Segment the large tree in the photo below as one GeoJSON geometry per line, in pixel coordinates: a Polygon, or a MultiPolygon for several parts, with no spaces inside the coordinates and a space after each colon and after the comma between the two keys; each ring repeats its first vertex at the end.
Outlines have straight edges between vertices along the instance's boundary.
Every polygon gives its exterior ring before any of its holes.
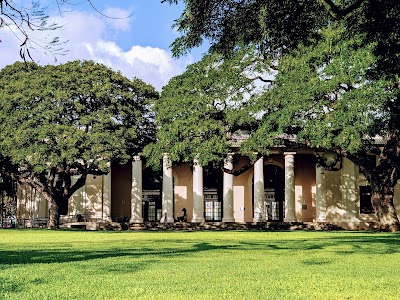
{"type": "Polygon", "coordinates": [[[107,174],[110,169],[110,162],[126,163],[132,155],[139,153],[146,144],[153,140],[155,129],[152,122],[153,115],[150,109],[158,95],[153,87],[136,78],[132,81],[103,65],[88,61],[75,61],[63,65],[42,67],[32,63],[19,63],[3,68],[0,73],[0,153],[8,163],[3,163],[1,171],[22,183],[27,184],[43,194],[48,203],[50,212],[48,228],[58,227],[60,207],[66,207],[69,197],[78,189],[84,185],[88,174],[98,175],[107,174]],[[78,179],[73,184],[72,176],[78,179]]]}
{"type": "MultiPolygon", "coordinates": [[[[400,145],[399,129],[400,119],[399,89],[400,83],[400,3],[394,0],[314,1],[289,0],[285,1],[264,0],[242,1],[207,1],[185,0],[186,8],[176,25],[183,35],[174,42],[173,49],[176,56],[182,54],[206,40],[211,43],[210,52],[224,54],[224,60],[235,60],[243,47],[254,49],[250,54],[258,64],[259,78],[266,82],[266,91],[250,105],[255,109],[251,114],[260,122],[252,128],[250,138],[242,147],[242,151],[264,151],[278,143],[290,143],[281,138],[289,135],[297,137],[297,144],[310,146],[322,150],[329,150],[348,158],[358,166],[370,183],[373,191],[372,202],[382,230],[399,230],[399,221],[395,212],[393,202],[394,187],[398,180],[400,145]],[[380,155],[377,166],[371,159],[371,155],[380,155]],[[381,137],[378,143],[376,137],[381,137]]],[[[242,71],[246,78],[250,78],[247,67],[242,71]]]]}
{"type": "Polygon", "coordinates": [[[300,47],[290,55],[279,60],[278,73],[269,90],[258,101],[265,108],[260,127],[253,134],[246,147],[253,149],[259,145],[271,146],[280,141],[276,137],[291,133],[297,137],[296,142],[322,151],[329,150],[352,161],[366,177],[372,188],[372,203],[382,229],[395,231],[399,229],[399,223],[393,203],[394,188],[399,179],[400,155],[399,129],[400,125],[400,96],[398,84],[389,77],[373,75],[378,59],[374,53],[377,46],[375,42],[366,43],[363,35],[348,36],[343,27],[332,26],[320,33],[325,37],[312,46],[300,47]],[[375,158],[377,154],[379,158],[377,164],[375,158]]]}
{"type": "Polygon", "coordinates": [[[231,134],[241,130],[252,130],[257,126],[255,118],[250,114],[254,92],[254,82],[243,73],[243,69],[252,64],[253,58],[244,49],[235,57],[238,59],[224,60],[221,55],[207,55],[199,62],[188,66],[186,72],[171,79],[168,84],[164,86],[159,100],[154,107],[156,114],[155,120],[158,127],[157,134],[157,142],[149,145],[145,149],[149,164],[159,168],[160,161],[159,157],[164,153],[169,153],[170,159],[175,161],[192,163],[195,158],[199,159],[201,164],[205,165],[209,162],[222,163],[230,149],[231,134]]]}

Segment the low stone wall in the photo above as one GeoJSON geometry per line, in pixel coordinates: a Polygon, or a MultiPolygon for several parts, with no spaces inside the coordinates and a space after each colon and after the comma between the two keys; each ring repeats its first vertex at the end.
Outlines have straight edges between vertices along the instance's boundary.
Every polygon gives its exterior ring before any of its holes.
{"type": "MultiPolygon", "coordinates": [[[[309,222],[305,223],[268,222],[260,223],[226,223],[222,222],[192,223],[187,222],[167,223],[152,223],[137,224],[133,224],[129,225],[129,230],[147,230],[151,231],[174,230],[184,230],[188,231],[203,230],[213,230],[217,231],[224,230],[341,230],[342,228],[333,224],[323,223],[313,223],[309,222]]],[[[122,224],[120,228],[113,228],[115,230],[127,228],[129,224],[122,224]]]]}

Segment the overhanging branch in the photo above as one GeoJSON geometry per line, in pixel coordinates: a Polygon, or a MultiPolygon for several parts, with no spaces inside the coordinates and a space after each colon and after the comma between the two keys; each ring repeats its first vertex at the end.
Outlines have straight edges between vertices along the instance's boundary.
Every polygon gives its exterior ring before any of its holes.
{"type": "Polygon", "coordinates": [[[338,18],[341,18],[347,15],[355,10],[359,7],[360,7],[363,2],[367,0],[357,0],[351,4],[346,7],[342,8],[340,8],[331,0],[323,0],[324,3],[328,5],[333,15],[338,18]]]}

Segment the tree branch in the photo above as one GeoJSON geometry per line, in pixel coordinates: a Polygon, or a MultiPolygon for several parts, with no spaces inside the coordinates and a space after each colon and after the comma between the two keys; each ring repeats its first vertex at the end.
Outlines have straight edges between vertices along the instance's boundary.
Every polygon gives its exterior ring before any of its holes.
{"type": "Polygon", "coordinates": [[[259,153],[258,153],[255,160],[251,160],[249,163],[238,169],[237,170],[233,169],[228,169],[222,166],[221,165],[221,170],[226,173],[229,174],[236,176],[238,176],[241,174],[242,174],[251,168],[263,155],[259,153]]]}
{"type": "Polygon", "coordinates": [[[257,80],[260,80],[267,83],[271,83],[275,81],[273,80],[265,79],[260,76],[255,76],[257,77],[251,78],[248,79],[253,81],[257,80]]]}
{"type": "Polygon", "coordinates": [[[344,8],[340,8],[331,0],[323,0],[324,3],[328,5],[333,15],[339,18],[341,18],[347,15],[361,6],[361,4],[366,0],[357,0],[351,4],[344,8]]]}

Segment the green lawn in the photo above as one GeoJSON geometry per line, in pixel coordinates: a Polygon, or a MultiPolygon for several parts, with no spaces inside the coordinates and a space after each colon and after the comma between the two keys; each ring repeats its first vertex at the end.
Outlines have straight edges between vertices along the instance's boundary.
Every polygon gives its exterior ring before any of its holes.
{"type": "Polygon", "coordinates": [[[202,232],[102,232],[23,230],[0,230],[0,299],[207,299],[400,299],[400,234],[362,232],[321,232],[303,231],[281,232],[238,232],[234,231],[202,232]]]}

